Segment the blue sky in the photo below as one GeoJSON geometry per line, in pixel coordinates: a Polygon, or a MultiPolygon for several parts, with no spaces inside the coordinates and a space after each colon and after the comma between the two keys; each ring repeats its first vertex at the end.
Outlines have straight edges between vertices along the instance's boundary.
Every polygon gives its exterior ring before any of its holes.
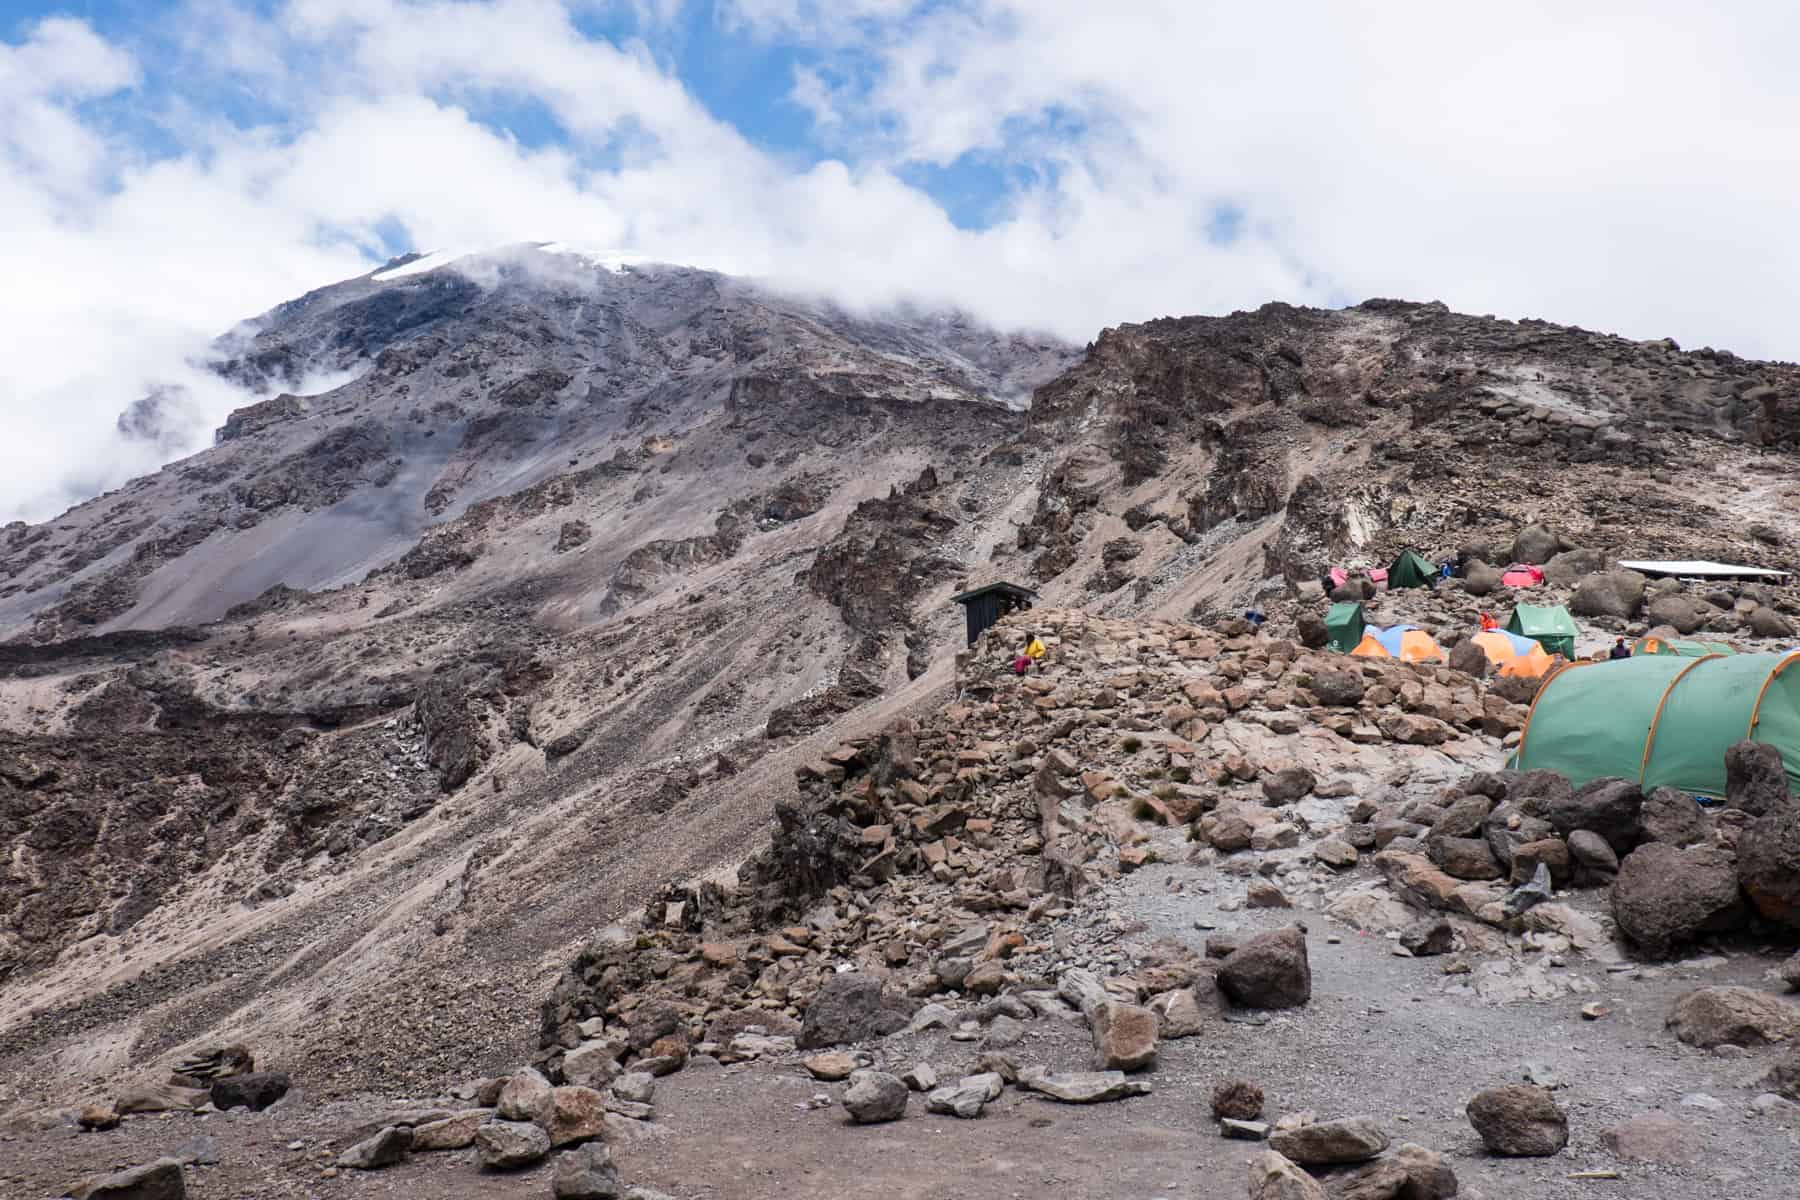
{"type": "MultiPolygon", "coordinates": [[[[1206,0],[429,0],[0,0],[0,260],[33,287],[0,289],[0,389],[14,436],[0,440],[0,520],[53,511],[74,492],[153,466],[110,441],[116,413],[157,382],[211,387],[191,366],[231,324],[406,250],[448,250],[527,240],[576,242],[765,278],[867,307],[904,301],[958,307],[1001,326],[1049,330],[1079,343],[1120,322],[1285,302],[1337,306],[1374,295],[1443,300],[1455,308],[1794,359],[1800,254],[1791,199],[1800,189],[1800,80],[1788,60],[1800,37],[1800,8],[1767,0],[1707,8],[1668,0],[1519,0],[1504,16],[1425,0],[1261,6],[1206,0]]],[[[242,396],[210,391],[196,402],[195,437],[242,396]]]]}

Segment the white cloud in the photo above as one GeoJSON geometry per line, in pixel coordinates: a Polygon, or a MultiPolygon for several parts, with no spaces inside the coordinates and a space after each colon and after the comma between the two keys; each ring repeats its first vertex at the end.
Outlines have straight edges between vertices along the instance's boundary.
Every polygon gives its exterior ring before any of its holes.
{"type": "Polygon", "coordinates": [[[1166,314],[1387,294],[1791,357],[1800,249],[1790,230],[1800,175],[1800,86],[1784,60],[1800,28],[1787,6],[1517,5],[1502,14],[1423,4],[1260,6],[1058,0],[732,0],[718,19],[726,35],[802,48],[792,93],[835,158],[803,165],[757,148],[670,72],[657,38],[677,35],[680,0],[293,0],[271,18],[228,0],[191,0],[172,25],[179,71],[142,46],[137,57],[76,21],[45,21],[0,50],[0,261],[29,286],[0,289],[0,392],[10,436],[0,440],[0,516],[45,516],[71,497],[155,464],[111,437],[115,415],[155,380],[193,384],[203,426],[243,397],[196,382],[180,363],[230,324],[312,287],[370,269],[395,222],[422,248],[544,239],[597,244],[777,278],[860,303],[945,297],[1002,323],[1039,325],[1085,341],[1102,325],[1166,314]],[[994,225],[960,230],[909,172],[974,163],[1010,172],[994,225]],[[569,134],[565,145],[515,140],[491,115],[511,105],[543,113],[569,134]],[[127,139],[98,105],[124,94],[175,151],[127,139]],[[583,37],[571,13],[632,12],[642,44],[583,37]],[[1225,244],[1209,233],[1222,206],[1241,212],[1241,235],[1225,244]],[[254,100],[258,128],[228,118],[219,98],[254,100]]]}

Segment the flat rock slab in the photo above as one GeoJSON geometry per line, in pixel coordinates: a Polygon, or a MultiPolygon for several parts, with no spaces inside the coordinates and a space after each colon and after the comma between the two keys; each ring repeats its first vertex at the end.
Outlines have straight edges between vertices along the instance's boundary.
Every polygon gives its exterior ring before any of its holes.
{"type": "Polygon", "coordinates": [[[1022,1088],[1064,1103],[1085,1104],[1112,1101],[1150,1093],[1151,1085],[1147,1082],[1129,1079],[1121,1070],[1055,1073],[1040,1071],[1029,1071],[1021,1074],[1019,1083],[1022,1088]]]}
{"type": "Polygon", "coordinates": [[[67,1193],[75,1200],[185,1200],[186,1192],[181,1163],[174,1158],[164,1158],[148,1164],[84,1182],[67,1193]]]}
{"type": "Polygon", "coordinates": [[[1270,1139],[1271,1148],[1288,1159],[1304,1166],[1328,1165],[1363,1162],[1376,1157],[1386,1150],[1390,1140],[1371,1117],[1354,1116],[1308,1124],[1274,1134],[1270,1139]]]}

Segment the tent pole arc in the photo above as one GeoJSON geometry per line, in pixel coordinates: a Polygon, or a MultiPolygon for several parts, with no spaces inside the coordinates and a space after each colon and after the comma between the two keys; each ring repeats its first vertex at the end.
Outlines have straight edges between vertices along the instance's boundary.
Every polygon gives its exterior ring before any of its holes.
{"type": "Polygon", "coordinates": [[[1548,692],[1552,683],[1566,671],[1593,664],[1586,660],[1577,660],[1566,663],[1549,673],[1540,685],[1529,707],[1524,727],[1521,733],[1520,741],[1514,752],[1515,761],[1523,765],[1526,742],[1531,731],[1532,720],[1538,705],[1548,692]]]}
{"type": "Polygon", "coordinates": [[[1661,717],[1669,697],[1677,685],[1694,669],[1706,662],[1725,657],[1716,653],[1695,659],[1674,676],[1665,688],[1654,713],[1646,736],[1638,781],[1639,788],[1643,785],[1646,775],[1661,717]]]}
{"type": "Polygon", "coordinates": [[[1760,709],[1770,687],[1787,668],[1800,660],[1800,652],[1788,656],[1778,663],[1765,679],[1756,697],[1745,736],[1747,740],[1754,740],[1754,733],[1759,721],[1760,709]]]}

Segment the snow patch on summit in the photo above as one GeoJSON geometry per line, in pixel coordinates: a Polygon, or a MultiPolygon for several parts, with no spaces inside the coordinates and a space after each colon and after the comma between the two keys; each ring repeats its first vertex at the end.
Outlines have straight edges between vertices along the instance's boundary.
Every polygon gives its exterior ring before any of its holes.
{"type": "Polygon", "coordinates": [[[488,258],[527,251],[576,259],[584,264],[618,274],[632,267],[661,263],[666,260],[599,245],[575,242],[554,241],[546,242],[430,251],[409,262],[372,273],[368,278],[374,282],[383,283],[428,273],[467,259],[488,258]]]}

